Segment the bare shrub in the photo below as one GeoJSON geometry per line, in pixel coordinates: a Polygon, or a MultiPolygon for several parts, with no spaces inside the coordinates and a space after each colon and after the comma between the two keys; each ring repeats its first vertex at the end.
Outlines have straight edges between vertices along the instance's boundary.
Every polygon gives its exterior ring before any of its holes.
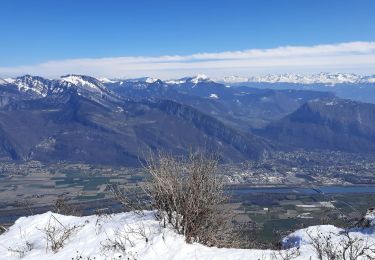
{"type": "Polygon", "coordinates": [[[22,231],[20,227],[20,235],[21,239],[20,240],[21,244],[19,244],[15,247],[9,247],[8,250],[10,252],[13,254],[14,254],[20,258],[23,258],[26,254],[27,252],[31,251],[34,247],[34,245],[26,239],[26,235],[22,231]]]}
{"type": "Polygon", "coordinates": [[[85,256],[81,253],[80,254],[78,250],[76,253],[76,256],[71,258],[71,260],[95,260],[96,258],[97,257],[85,256]]]}
{"type": "Polygon", "coordinates": [[[223,205],[228,201],[228,197],[224,190],[225,186],[224,178],[218,172],[218,160],[216,157],[200,153],[196,154],[191,154],[186,158],[177,158],[167,154],[159,154],[151,156],[146,166],[146,170],[152,177],[144,189],[149,196],[153,207],[158,210],[158,216],[164,226],[168,223],[180,234],[184,235],[188,243],[197,242],[210,246],[238,246],[237,239],[231,223],[233,217],[229,209],[223,205]]]}
{"type": "Polygon", "coordinates": [[[65,215],[78,216],[82,216],[82,212],[80,208],[78,206],[71,203],[69,203],[69,199],[63,195],[59,195],[56,200],[53,206],[53,212],[56,213],[65,215]]]}
{"type": "Polygon", "coordinates": [[[47,225],[41,230],[46,236],[46,250],[50,249],[52,252],[56,253],[59,249],[63,248],[66,242],[69,238],[80,226],[64,226],[55,216],[51,215],[47,225]]]}
{"type": "Polygon", "coordinates": [[[95,231],[96,235],[100,234],[103,230],[103,224],[101,223],[111,220],[113,215],[105,213],[104,213],[101,211],[97,212],[96,210],[95,212],[96,217],[95,226],[95,231]]]}
{"type": "Polygon", "coordinates": [[[6,232],[7,230],[5,227],[0,225],[0,235],[6,232]]]}
{"type": "Polygon", "coordinates": [[[348,232],[348,230],[346,230],[341,234],[342,238],[340,242],[341,249],[340,250],[341,256],[343,260],[355,260],[363,258],[366,259],[375,259],[375,244],[371,243],[367,240],[359,237],[355,237],[348,232]]]}
{"type": "Polygon", "coordinates": [[[144,194],[143,190],[138,190],[134,188],[130,189],[130,188],[121,187],[120,185],[114,184],[110,184],[112,185],[107,185],[106,191],[107,190],[110,192],[114,199],[120,203],[124,210],[129,211],[135,212],[136,214],[143,215],[143,210],[151,209],[148,202],[148,197],[144,194]]]}
{"type": "Polygon", "coordinates": [[[310,239],[310,244],[315,252],[316,256],[319,260],[324,260],[322,259],[331,260],[340,259],[339,256],[338,244],[332,241],[332,234],[324,234],[319,230],[317,230],[316,234],[310,231],[306,231],[306,232],[310,239]]]}
{"type": "Polygon", "coordinates": [[[277,260],[291,260],[297,258],[299,255],[300,257],[300,252],[299,248],[289,248],[291,249],[279,250],[275,252],[271,255],[272,259],[277,260]]]}
{"type": "Polygon", "coordinates": [[[325,234],[319,231],[314,234],[311,232],[306,232],[310,239],[310,243],[313,248],[317,258],[321,260],[347,260],[370,259],[375,259],[375,246],[373,243],[369,243],[369,241],[359,237],[351,235],[348,230],[345,230],[339,234],[335,235],[331,233],[325,234]],[[335,241],[332,239],[335,238],[335,241]]]}
{"type": "Polygon", "coordinates": [[[136,253],[130,250],[135,246],[135,242],[131,239],[130,238],[130,234],[127,229],[122,229],[124,230],[117,230],[113,235],[109,236],[107,234],[107,239],[105,240],[101,243],[102,247],[101,248],[105,256],[108,253],[119,252],[123,256],[127,256],[127,259],[136,259],[136,253]]]}

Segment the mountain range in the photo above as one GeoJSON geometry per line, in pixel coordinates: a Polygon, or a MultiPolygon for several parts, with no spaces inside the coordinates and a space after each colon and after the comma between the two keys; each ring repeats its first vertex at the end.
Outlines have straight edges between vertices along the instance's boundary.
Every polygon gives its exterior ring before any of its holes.
{"type": "Polygon", "coordinates": [[[363,76],[351,73],[320,73],[311,75],[293,74],[269,75],[253,77],[246,77],[232,76],[217,78],[215,81],[228,85],[235,86],[246,86],[264,89],[284,89],[307,90],[331,92],[340,98],[356,100],[357,101],[366,102],[375,104],[375,75],[363,76]]]}
{"type": "MultiPolygon", "coordinates": [[[[375,110],[375,105],[340,99],[331,91],[320,91],[302,88],[286,89],[276,87],[266,88],[224,84],[214,81],[203,75],[165,81],[149,77],[134,79],[109,79],[78,75],[65,75],[58,79],[47,79],[36,76],[25,75],[17,78],[0,80],[0,159],[5,160],[38,160],[48,162],[64,161],[103,164],[137,165],[145,159],[150,151],[162,150],[175,154],[183,154],[192,149],[201,149],[218,151],[225,162],[262,159],[274,150],[307,149],[326,149],[365,153],[375,153],[375,130],[373,126],[375,110]]],[[[273,85],[279,83],[267,83],[273,85]]]]}
{"type": "Polygon", "coordinates": [[[270,74],[262,76],[247,77],[235,76],[227,76],[222,78],[218,78],[214,81],[231,84],[234,83],[244,83],[248,82],[259,83],[283,83],[306,84],[324,84],[328,86],[333,86],[338,84],[351,83],[359,84],[362,83],[375,83],[375,75],[367,76],[363,76],[351,73],[320,73],[316,74],[307,75],[297,74],[270,74]]]}

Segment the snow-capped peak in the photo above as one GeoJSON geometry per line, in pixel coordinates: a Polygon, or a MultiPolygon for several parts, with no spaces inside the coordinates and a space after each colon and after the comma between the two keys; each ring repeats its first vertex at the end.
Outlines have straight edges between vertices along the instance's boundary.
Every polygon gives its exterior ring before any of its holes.
{"type": "Polygon", "coordinates": [[[203,74],[198,74],[197,76],[193,77],[190,81],[195,84],[196,84],[203,81],[209,81],[209,77],[203,74]]]}
{"type": "Polygon", "coordinates": [[[102,93],[107,91],[106,87],[97,79],[89,76],[80,75],[76,75],[72,74],[73,75],[67,75],[60,78],[61,81],[67,83],[68,87],[77,87],[79,91],[80,90],[86,90],[91,92],[93,91],[102,93]]]}
{"type": "Polygon", "coordinates": [[[147,83],[151,83],[149,84],[154,83],[160,79],[149,77],[147,77],[145,81],[147,83]]]}
{"type": "Polygon", "coordinates": [[[237,83],[248,82],[248,78],[239,76],[232,75],[234,76],[227,76],[220,79],[221,78],[215,79],[215,81],[219,81],[225,83],[237,83]]]}
{"type": "Polygon", "coordinates": [[[97,88],[96,84],[95,84],[86,78],[85,77],[87,76],[75,75],[67,75],[61,77],[61,80],[72,84],[78,86],[89,87],[94,89],[98,89],[97,88]]]}
{"type": "Polygon", "coordinates": [[[170,84],[174,85],[186,83],[186,80],[182,79],[171,79],[169,80],[168,80],[164,83],[169,84],[170,84]]]}
{"type": "Polygon", "coordinates": [[[102,78],[98,78],[99,81],[105,84],[106,83],[115,83],[119,81],[109,79],[104,77],[100,77],[102,78]]]}
{"type": "Polygon", "coordinates": [[[25,76],[18,77],[7,82],[12,84],[16,86],[17,87],[19,91],[24,92],[33,93],[43,97],[47,96],[49,88],[49,80],[43,78],[38,76],[25,75],[25,76]]]}
{"type": "Polygon", "coordinates": [[[10,83],[11,84],[15,82],[17,80],[14,78],[4,78],[6,79],[2,79],[7,83],[10,83]]]}
{"type": "Polygon", "coordinates": [[[161,81],[160,79],[151,77],[143,77],[141,78],[127,79],[123,81],[130,82],[146,83],[151,84],[156,82],[161,81]]]}

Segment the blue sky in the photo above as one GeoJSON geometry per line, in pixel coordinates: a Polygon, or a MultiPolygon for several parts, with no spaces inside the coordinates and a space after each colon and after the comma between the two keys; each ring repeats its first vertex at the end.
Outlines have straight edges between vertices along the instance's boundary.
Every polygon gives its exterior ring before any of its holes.
{"type": "MultiPolygon", "coordinates": [[[[268,50],[288,46],[312,47],[319,45],[334,45],[354,42],[371,43],[375,42],[375,1],[371,0],[253,0],[177,1],[139,0],[135,1],[59,0],[1,0],[0,5],[0,76],[21,73],[28,69],[39,73],[35,66],[47,63],[63,61],[65,68],[55,69],[55,73],[72,72],[78,65],[68,67],[65,61],[88,59],[92,62],[99,58],[129,57],[187,56],[199,53],[216,53],[253,50],[268,50]]],[[[198,67],[190,68],[162,74],[151,68],[127,75],[126,68],[114,76],[134,76],[147,73],[165,77],[206,70],[210,73],[216,68],[198,67]]],[[[343,70],[357,69],[357,72],[371,73],[369,65],[358,67],[355,63],[351,69],[348,63],[343,70]]],[[[82,72],[100,74],[99,70],[90,69],[82,72]]],[[[373,54],[372,44],[369,49],[361,52],[373,54]]],[[[246,67],[239,69],[240,74],[246,73],[246,67]]],[[[232,67],[228,71],[236,73],[236,66],[232,67]]],[[[278,71],[276,67],[269,71],[278,71]]],[[[249,69],[249,73],[258,73],[249,69]]],[[[222,74],[226,68],[221,68],[222,74]]],[[[337,70],[341,68],[330,67],[337,70]]]]}

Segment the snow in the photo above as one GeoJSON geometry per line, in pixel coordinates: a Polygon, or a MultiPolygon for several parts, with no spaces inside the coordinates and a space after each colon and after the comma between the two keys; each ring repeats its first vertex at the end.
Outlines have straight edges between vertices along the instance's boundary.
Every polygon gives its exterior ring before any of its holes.
{"type": "Polygon", "coordinates": [[[227,76],[217,80],[218,82],[229,83],[245,83],[249,82],[260,83],[283,83],[306,84],[324,84],[329,86],[333,86],[337,84],[346,83],[350,83],[354,84],[359,83],[375,83],[375,76],[362,76],[350,73],[320,73],[318,74],[307,75],[297,74],[270,74],[262,76],[247,77],[233,76],[227,76]]]}
{"type": "Polygon", "coordinates": [[[182,84],[186,83],[186,80],[180,79],[177,80],[173,79],[172,80],[168,80],[164,82],[167,84],[171,84],[173,85],[182,84]]]}
{"type": "Polygon", "coordinates": [[[149,84],[154,83],[159,80],[157,78],[147,77],[145,81],[147,83],[151,83],[149,84]]]}
{"type": "Polygon", "coordinates": [[[43,78],[26,75],[25,76],[16,78],[16,79],[9,81],[17,87],[19,91],[24,92],[33,92],[38,95],[44,97],[48,96],[47,95],[48,89],[49,88],[47,84],[41,80],[43,78]]]}
{"type": "Polygon", "coordinates": [[[103,77],[102,78],[98,78],[99,81],[103,83],[117,83],[118,81],[113,80],[103,77]]]}
{"type": "MultiPolygon", "coordinates": [[[[344,230],[331,225],[320,225],[318,226],[311,226],[307,228],[298,230],[294,232],[286,237],[282,241],[284,248],[293,247],[300,247],[301,256],[296,259],[309,259],[310,255],[314,257],[311,259],[317,259],[315,253],[311,244],[313,238],[317,238],[318,236],[325,237],[331,237],[333,243],[337,248],[341,247],[343,241],[345,241],[345,237],[343,235],[344,230]]],[[[348,231],[351,238],[357,238],[371,245],[375,243],[375,234],[373,229],[366,229],[354,228],[348,231]]],[[[375,252],[371,255],[375,258],[375,252]]],[[[364,257],[358,259],[368,259],[364,257]]]]}
{"type": "Polygon", "coordinates": [[[198,75],[191,79],[190,81],[195,84],[196,84],[203,81],[207,81],[209,80],[208,76],[207,76],[203,74],[198,74],[198,75]]]}
{"type": "Polygon", "coordinates": [[[325,105],[328,106],[334,106],[338,104],[337,101],[333,100],[333,101],[326,102],[325,105]]]}
{"type": "Polygon", "coordinates": [[[124,81],[129,82],[142,83],[146,83],[151,84],[156,82],[160,79],[156,78],[150,77],[143,77],[141,78],[127,79],[124,81]]]}
{"type": "Polygon", "coordinates": [[[9,83],[14,83],[16,80],[17,79],[11,78],[5,78],[4,80],[9,83]]]}
{"type": "Polygon", "coordinates": [[[162,228],[154,218],[153,212],[145,212],[144,216],[140,216],[134,213],[120,213],[115,215],[78,217],[68,216],[48,212],[43,214],[20,218],[7,232],[0,236],[0,260],[19,259],[19,254],[13,251],[17,250],[26,251],[22,259],[31,260],[51,259],[60,260],[71,259],[81,254],[85,260],[88,257],[99,259],[118,259],[119,256],[140,259],[244,259],[254,259],[270,256],[272,252],[268,250],[255,250],[216,248],[211,248],[198,244],[187,244],[182,236],[177,234],[169,228],[162,228]],[[47,248],[46,235],[42,232],[49,225],[60,229],[76,227],[62,248],[55,253],[47,248]],[[109,239],[113,240],[120,237],[127,238],[126,245],[126,253],[115,249],[105,249],[105,245],[111,245],[109,239]],[[145,231],[148,241],[138,233],[139,229],[145,231]],[[32,250],[27,250],[27,244],[32,245],[32,250]]]}
{"type": "Polygon", "coordinates": [[[213,99],[219,99],[219,96],[217,94],[213,93],[212,94],[211,93],[209,97],[213,99]]]}
{"type": "Polygon", "coordinates": [[[70,87],[74,88],[78,90],[78,93],[85,94],[85,92],[93,93],[97,93],[101,95],[105,94],[109,95],[113,95],[110,92],[101,81],[95,78],[87,76],[75,75],[68,75],[60,77],[60,82],[66,87],[70,87]]]}
{"type": "Polygon", "coordinates": [[[82,87],[94,89],[92,90],[100,90],[96,85],[91,82],[84,80],[81,76],[75,75],[70,75],[66,76],[60,77],[62,78],[60,79],[71,84],[82,87]]]}
{"type": "Polygon", "coordinates": [[[368,224],[369,226],[374,227],[375,227],[375,208],[370,208],[372,209],[369,209],[364,217],[364,219],[368,224]]]}
{"type": "Polygon", "coordinates": [[[220,81],[224,83],[240,83],[247,82],[248,80],[248,78],[239,76],[227,76],[221,79],[219,78],[214,80],[220,81]]]}
{"type": "MultiPolygon", "coordinates": [[[[5,233],[0,236],[0,260],[19,259],[22,252],[22,259],[31,260],[54,259],[54,260],[77,259],[80,255],[84,259],[139,259],[183,259],[229,259],[282,259],[278,255],[286,250],[277,251],[252,249],[235,249],[208,247],[196,243],[188,245],[182,236],[177,234],[168,227],[164,229],[154,217],[154,212],[146,210],[142,216],[133,212],[97,216],[95,215],[82,217],[66,216],[49,212],[43,214],[20,218],[5,233]],[[74,228],[68,239],[64,242],[64,246],[54,253],[47,245],[46,235],[43,231],[49,226],[61,231],[74,228]],[[120,244],[125,245],[124,251],[113,247],[112,241],[122,239],[120,244]]],[[[313,226],[296,231],[284,238],[282,242],[284,248],[300,248],[300,256],[294,259],[300,260],[305,259],[317,259],[311,245],[311,238],[319,234],[328,235],[333,237],[332,241],[336,243],[340,242],[342,238],[342,229],[329,225],[313,226]]],[[[360,238],[375,244],[374,226],[367,229],[355,228],[349,231],[351,236],[360,238]]],[[[375,213],[372,209],[365,217],[375,220],[375,213]]]]}
{"type": "Polygon", "coordinates": [[[7,84],[8,82],[7,81],[0,78],[0,84],[7,84]]]}

